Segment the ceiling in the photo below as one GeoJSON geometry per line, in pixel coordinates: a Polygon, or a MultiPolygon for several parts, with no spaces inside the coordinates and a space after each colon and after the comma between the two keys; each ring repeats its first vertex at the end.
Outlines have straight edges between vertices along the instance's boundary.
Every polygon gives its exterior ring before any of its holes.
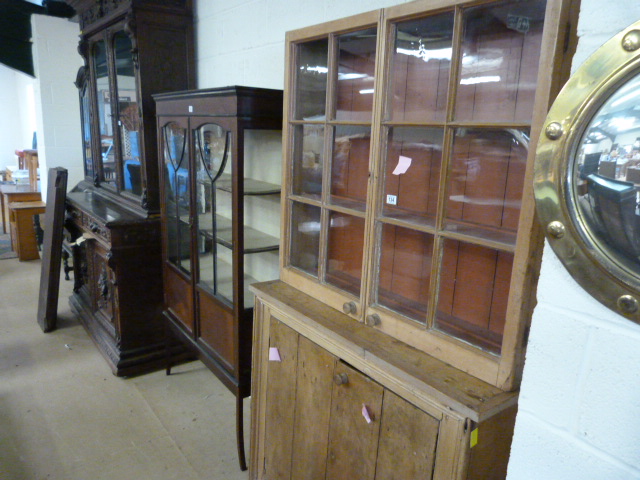
{"type": "Polygon", "coordinates": [[[75,10],[61,0],[43,0],[39,1],[15,0],[0,0],[0,63],[34,77],[32,50],[31,14],[47,15],[64,18],[70,18],[75,15],[75,10]]]}

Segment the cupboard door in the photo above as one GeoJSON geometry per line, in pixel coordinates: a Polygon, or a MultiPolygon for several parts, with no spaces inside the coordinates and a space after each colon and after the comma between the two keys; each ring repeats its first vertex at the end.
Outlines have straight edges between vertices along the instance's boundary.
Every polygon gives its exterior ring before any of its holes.
{"type": "Polygon", "coordinates": [[[89,243],[88,254],[91,258],[90,263],[92,267],[91,277],[92,295],[92,299],[94,306],[94,311],[101,314],[103,318],[107,320],[111,326],[115,327],[115,297],[114,280],[115,276],[112,269],[108,266],[108,260],[110,253],[106,251],[104,247],[97,242],[93,241],[89,243]]]}
{"type": "Polygon", "coordinates": [[[435,418],[420,410],[397,395],[387,390],[384,394],[383,414],[382,419],[375,480],[432,479],[436,447],[440,422],[435,418]]]}
{"type": "Polygon", "coordinates": [[[337,359],[325,350],[304,337],[300,337],[299,341],[296,404],[295,408],[294,445],[292,464],[292,479],[322,480],[326,478],[326,463],[328,443],[329,420],[334,371],[337,359]]]}
{"type": "Polygon", "coordinates": [[[334,383],[332,396],[326,478],[334,480],[351,480],[357,478],[363,480],[374,479],[382,408],[383,387],[357,371],[340,362],[335,368],[335,378],[340,380],[341,384],[334,383]]]}
{"type": "Polygon", "coordinates": [[[292,381],[296,376],[296,372],[298,360],[298,334],[277,320],[271,318],[269,348],[277,349],[280,360],[269,361],[267,371],[266,409],[265,416],[265,450],[264,473],[263,478],[268,479],[289,480],[295,480],[291,475],[291,463],[293,444],[294,413],[296,397],[296,384],[292,381]]]}

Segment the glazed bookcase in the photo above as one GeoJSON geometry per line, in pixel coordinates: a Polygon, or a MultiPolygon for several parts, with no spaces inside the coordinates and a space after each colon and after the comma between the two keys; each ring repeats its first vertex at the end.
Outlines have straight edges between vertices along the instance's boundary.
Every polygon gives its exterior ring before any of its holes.
{"type": "Polygon", "coordinates": [[[549,102],[553,79],[564,44],[557,44],[558,35],[565,35],[566,24],[557,23],[561,2],[532,1],[487,3],[441,2],[430,12],[417,12],[427,4],[410,4],[375,12],[339,24],[290,32],[285,137],[287,141],[282,260],[282,280],[361,321],[507,391],[517,386],[521,352],[535,284],[540,242],[536,232],[530,188],[531,162],[540,123],[549,102]]]}
{"type": "Polygon", "coordinates": [[[577,3],[561,1],[419,1],[288,32],[284,111],[284,150],[280,281],[255,285],[252,478],[298,478],[300,466],[312,463],[319,466],[313,478],[505,478],[527,332],[534,301],[542,239],[534,217],[531,178],[535,146],[546,111],[566,76],[573,43],[577,3]],[[425,432],[408,434],[412,417],[429,416],[425,432]],[[390,435],[408,441],[397,451],[384,444],[390,435]],[[283,452],[270,447],[273,437],[290,448],[283,452]],[[361,382],[375,385],[373,397],[360,388],[361,382]],[[395,474],[387,467],[395,462],[401,467],[395,474]],[[421,414],[399,414],[415,407],[421,414]],[[307,431],[323,432],[308,439],[307,431]]]}

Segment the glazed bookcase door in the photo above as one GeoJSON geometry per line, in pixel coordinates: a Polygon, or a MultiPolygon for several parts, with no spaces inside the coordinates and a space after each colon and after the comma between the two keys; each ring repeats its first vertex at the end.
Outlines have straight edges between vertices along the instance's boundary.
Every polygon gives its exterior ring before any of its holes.
{"type": "Polygon", "coordinates": [[[460,2],[432,11],[428,2],[414,2],[383,10],[378,23],[371,14],[288,33],[290,76],[285,137],[288,141],[282,279],[345,313],[504,389],[515,387],[514,364],[519,356],[530,309],[529,292],[535,289],[536,241],[529,181],[537,134],[550,100],[551,79],[561,68],[558,43],[569,8],[562,0],[526,0],[522,1],[460,2]]]}
{"type": "Polygon", "coordinates": [[[290,39],[291,102],[288,135],[291,162],[287,165],[288,191],[285,216],[290,221],[285,227],[288,232],[284,276],[288,275],[312,289],[314,284],[323,285],[320,298],[356,314],[360,301],[364,269],[363,262],[371,151],[379,33],[377,11],[333,24],[311,41],[290,39]]]}

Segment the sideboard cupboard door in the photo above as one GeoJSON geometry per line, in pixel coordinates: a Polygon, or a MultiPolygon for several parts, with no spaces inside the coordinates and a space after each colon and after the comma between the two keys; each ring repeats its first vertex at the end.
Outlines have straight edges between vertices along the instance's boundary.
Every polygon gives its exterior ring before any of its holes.
{"type": "Polygon", "coordinates": [[[332,400],[333,379],[337,361],[336,357],[301,335],[299,339],[298,362],[299,366],[296,377],[296,402],[293,444],[295,446],[292,458],[292,480],[297,478],[320,479],[326,478],[326,461],[328,445],[329,431],[330,408],[332,400]]]}
{"type": "Polygon", "coordinates": [[[335,372],[336,382],[333,389],[329,438],[329,448],[327,460],[327,478],[346,480],[356,478],[364,480],[374,479],[382,410],[383,387],[343,363],[338,363],[335,372]]]}
{"type": "Polygon", "coordinates": [[[392,392],[387,390],[384,395],[383,406],[383,416],[381,421],[379,445],[375,480],[431,479],[434,468],[436,445],[440,423],[437,419],[420,410],[416,407],[392,392]],[[405,452],[404,456],[398,453],[405,452]]]}
{"type": "Polygon", "coordinates": [[[269,356],[273,359],[268,364],[268,374],[269,381],[267,386],[266,397],[267,410],[266,415],[266,437],[270,440],[265,444],[264,478],[283,479],[291,480],[291,464],[293,440],[294,414],[296,398],[295,393],[295,383],[291,380],[296,378],[298,362],[298,334],[290,328],[272,318],[269,343],[269,347],[273,353],[269,356]],[[279,359],[275,359],[275,354],[279,359]]]}
{"type": "Polygon", "coordinates": [[[269,330],[265,422],[264,479],[293,480],[303,478],[307,480],[342,479],[378,480],[432,478],[441,422],[340,360],[323,348],[271,316],[269,330]]]}

